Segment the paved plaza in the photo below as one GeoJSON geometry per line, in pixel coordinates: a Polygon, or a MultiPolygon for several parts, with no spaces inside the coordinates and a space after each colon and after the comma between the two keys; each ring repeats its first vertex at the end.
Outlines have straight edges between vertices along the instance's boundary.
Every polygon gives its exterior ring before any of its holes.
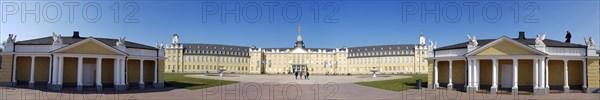
{"type": "Polygon", "coordinates": [[[459,99],[510,99],[567,100],[575,99],[590,100],[600,100],[600,94],[573,93],[569,94],[561,94],[561,93],[537,96],[531,95],[522,95],[514,96],[509,94],[491,95],[493,94],[479,93],[469,94],[464,92],[441,90],[416,90],[414,89],[402,92],[391,91],[354,84],[356,82],[367,81],[386,80],[390,79],[407,78],[406,76],[383,76],[375,78],[371,78],[367,75],[363,76],[325,76],[319,75],[311,76],[310,80],[296,80],[293,75],[228,75],[221,77],[210,75],[189,75],[186,77],[197,77],[213,79],[230,80],[238,81],[241,83],[230,84],[228,85],[195,90],[179,89],[169,87],[156,89],[152,88],[148,89],[135,89],[117,93],[113,91],[98,92],[90,91],[78,92],[74,89],[61,92],[51,92],[41,89],[11,88],[1,88],[2,100],[17,99],[79,99],[94,100],[103,99],[110,100],[114,99],[141,100],[156,100],[173,99],[188,100],[192,99],[201,100],[221,100],[228,99],[251,100],[261,99],[264,100],[286,100],[297,99],[312,100],[317,99],[340,100],[366,100],[370,99],[401,100],[413,100],[426,99],[430,100],[459,99]]]}
{"type": "Polygon", "coordinates": [[[351,76],[341,75],[336,76],[316,75],[311,75],[308,80],[300,79],[300,76],[296,80],[295,76],[290,74],[286,75],[237,75],[225,74],[222,78],[217,75],[208,75],[200,74],[198,75],[187,75],[187,77],[203,78],[212,79],[224,80],[237,81],[244,83],[281,83],[285,84],[289,83],[302,84],[312,84],[319,83],[317,84],[331,83],[342,84],[346,83],[367,82],[372,81],[387,80],[405,78],[409,78],[409,76],[384,75],[378,75],[378,77],[374,78],[370,75],[355,75],[351,76]]]}

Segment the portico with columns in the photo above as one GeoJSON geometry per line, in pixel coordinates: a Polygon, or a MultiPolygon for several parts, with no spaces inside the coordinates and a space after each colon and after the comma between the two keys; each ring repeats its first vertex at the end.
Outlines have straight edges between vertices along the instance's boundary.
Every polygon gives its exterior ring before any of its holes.
{"type": "Polygon", "coordinates": [[[473,36],[468,36],[470,41],[431,50],[435,52],[430,55],[430,67],[435,70],[430,71],[430,81],[429,88],[436,89],[442,87],[446,87],[446,89],[464,88],[464,91],[471,93],[485,91],[495,94],[502,90],[508,90],[513,94],[517,94],[520,92],[530,92],[536,95],[548,94],[551,91],[558,91],[568,93],[574,90],[580,90],[583,92],[588,92],[598,91],[599,86],[598,69],[598,56],[595,45],[592,41],[586,41],[586,45],[581,45],[567,42],[545,39],[545,34],[539,35],[534,39],[528,39],[524,37],[525,33],[521,31],[518,38],[511,38],[504,36],[497,39],[484,39],[478,40],[473,36]],[[463,85],[464,87],[456,86],[457,83],[463,85]],[[463,68],[457,71],[456,67],[463,68]],[[455,65],[458,61],[460,65],[455,65]]]}
{"type": "Polygon", "coordinates": [[[97,38],[91,37],[85,38],[79,37],[78,31],[71,37],[64,37],[54,34],[50,37],[14,42],[14,39],[9,39],[9,42],[5,42],[5,46],[9,43],[14,46],[11,48],[4,48],[3,58],[12,57],[12,59],[3,59],[2,68],[2,76],[0,80],[4,85],[17,86],[26,84],[30,88],[34,88],[40,86],[45,86],[52,90],[61,90],[65,87],[76,87],[77,90],[81,91],[86,87],[95,87],[97,91],[101,91],[105,88],[113,88],[116,90],[125,90],[134,86],[141,88],[145,88],[147,84],[156,87],[164,87],[164,82],[162,79],[162,66],[158,63],[163,63],[164,55],[162,47],[153,47],[127,41],[122,38],[117,39],[97,38]],[[5,77],[7,71],[12,71],[8,74],[9,78],[5,77]],[[136,81],[127,80],[135,77],[136,81]],[[44,42],[49,40],[54,42],[49,43],[44,42]],[[132,65],[136,60],[137,64],[132,65]],[[134,71],[136,75],[132,75],[134,71]]]}

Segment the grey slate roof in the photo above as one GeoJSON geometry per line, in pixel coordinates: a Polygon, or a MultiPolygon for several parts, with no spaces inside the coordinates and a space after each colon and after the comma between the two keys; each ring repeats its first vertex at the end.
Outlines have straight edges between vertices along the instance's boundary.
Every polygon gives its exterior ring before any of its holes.
{"type": "Polygon", "coordinates": [[[251,47],[241,46],[226,45],[218,44],[210,44],[192,43],[180,43],[182,44],[184,49],[189,50],[212,50],[229,51],[249,51],[247,50],[251,47]]]}
{"type": "Polygon", "coordinates": [[[260,48],[263,50],[269,52],[275,51],[279,50],[280,52],[284,52],[288,49],[291,50],[294,48],[260,48]]]}
{"type": "MultiPolygon", "coordinates": [[[[325,50],[325,52],[331,52],[337,50],[334,48],[304,48],[307,50],[314,51],[312,52],[317,51],[320,49],[321,50],[325,50]]],[[[340,50],[342,50],[341,48],[340,50]]]]}
{"type": "MultiPolygon", "coordinates": [[[[321,50],[325,50],[326,52],[330,52],[335,51],[335,48],[303,48],[308,51],[314,51],[312,52],[317,51],[320,49],[321,50]]],[[[271,52],[269,51],[276,50],[274,51],[279,50],[281,52],[283,52],[289,49],[289,50],[293,50],[295,48],[262,48],[263,50],[267,51],[271,52]]],[[[339,49],[342,50],[344,49],[339,49]]]]}
{"type": "MultiPolygon", "coordinates": [[[[584,45],[571,43],[567,43],[560,41],[548,39],[543,40],[547,47],[554,47],[573,48],[586,48],[586,46],[584,45]]],[[[439,50],[459,49],[463,48],[467,48],[468,43],[469,44],[468,40],[467,42],[464,42],[456,44],[446,46],[435,49],[436,51],[439,50]]],[[[516,38],[511,38],[514,40],[525,45],[535,45],[535,38],[531,38],[525,39],[524,40],[516,38]]],[[[479,46],[482,46],[487,44],[497,39],[479,39],[481,40],[477,40],[479,46]]]]}
{"type": "Polygon", "coordinates": [[[356,47],[352,47],[348,48],[349,54],[352,56],[348,56],[351,58],[358,57],[369,57],[388,56],[406,56],[415,55],[408,52],[414,52],[415,46],[416,44],[397,44],[395,45],[384,45],[370,46],[356,47]],[[365,54],[367,53],[383,53],[381,52],[387,53],[391,53],[390,54],[370,55],[365,54]],[[404,51],[405,53],[400,53],[404,51]],[[354,56],[351,55],[356,55],[354,56]]]}
{"type": "Polygon", "coordinates": [[[184,54],[197,55],[215,55],[234,56],[241,56],[248,57],[249,55],[249,51],[250,47],[240,46],[227,45],[215,44],[209,44],[189,43],[181,43],[184,49],[184,54]],[[210,53],[213,51],[217,52],[218,53],[210,53]],[[223,52],[222,54],[218,52],[223,52]],[[231,53],[229,54],[224,54],[226,53],[231,53]]]}
{"type": "MultiPolygon", "coordinates": [[[[183,46],[184,54],[197,55],[210,55],[233,56],[238,56],[249,57],[249,49],[255,50],[259,48],[256,48],[241,46],[226,45],[218,44],[209,44],[187,43],[179,43],[183,46]],[[232,53],[234,54],[213,53],[216,52],[221,52],[232,53]]],[[[393,54],[366,56],[353,56],[356,57],[367,57],[390,56],[400,56],[415,55],[408,52],[414,52],[414,48],[416,44],[398,44],[394,45],[384,45],[372,46],[354,47],[348,48],[350,53],[372,53],[376,52],[383,53],[398,52],[393,54]],[[405,53],[400,53],[404,51],[405,53]]],[[[272,52],[272,50],[279,50],[280,52],[284,52],[289,49],[289,50],[293,50],[295,48],[260,48],[268,52],[272,52]]],[[[335,51],[335,48],[304,48],[304,49],[312,51],[325,50],[326,52],[330,52],[335,51]]],[[[344,50],[344,48],[340,48],[340,50],[344,50]]]]}
{"type": "Polygon", "coordinates": [[[377,51],[390,51],[407,50],[414,50],[415,45],[418,45],[416,44],[397,44],[395,45],[384,45],[368,46],[356,47],[352,47],[348,48],[350,53],[366,52],[377,51]]]}
{"type": "MultiPolygon", "coordinates": [[[[52,45],[53,41],[52,37],[50,36],[46,37],[34,39],[21,41],[16,42],[15,45],[52,45]]],[[[158,50],[157,48],[150,46],[137,43],[128,41],[126,41],[125,46],[128,48],[148,49],[151,50],[158,50]]],[[[76,43],[85,39],[87,39],[86,37],[76,38],[74,38],[70,36],[65,36],[61,37],[63,41],[63,44],[72,44],[76,43]]],[[[116,46],[116,42],[118,42],[118,39],[101,38],[97,38],[95,37],[93,38],[101,42],[110,46],[116,46]]]]}

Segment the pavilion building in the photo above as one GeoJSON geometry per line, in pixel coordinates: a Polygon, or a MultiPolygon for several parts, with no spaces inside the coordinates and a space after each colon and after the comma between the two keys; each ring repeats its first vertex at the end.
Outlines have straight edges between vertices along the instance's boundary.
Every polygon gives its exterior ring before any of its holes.
{"type": "Polygon", "coordinates": [[[46,86],[52,90],[60,90],[64,87],[76,87],[78,91],[86,87],[94,87],[100,91],[107,86],[116,90],[124,90],[128,88],[145,88],[147,85],[155,87],[164,87],[164,82],[163,75],[164,57],[163,48],[150,46],[128,41],[123,38],[116,39],[92,37],[80,37],[78,31],[75,31],[72,36],[65,37],[55,34],[51,36],[28,40],[16,41],[16,35],[10,34],[8,39],[3,44],[2,60],[0,82],[6,85],[14,86],[25,85],[31,88],[42,86],[46,86]]]}
{"type": "Polygon", "coordinates": [[[525,32],[519,32],[519,37],[515,38],[504,36],[494,39],[476,39],[475,36],[469,36],[469,41],[433,49],[430,49],[429,63],[430,73],[428,77],[429,87],[434,89],[441,87],[449,89],[465,90],[467,92],[489,91],[491,93],[496,93],[500,90],[512,90],[512,94],[516,94],[520,91],[529,91],[535,94],[547,94],[551,91],[561,91],[567,93],[573,90],[580,90],[583,92],[597,92],[600,87],[599,80],[599,59],[595,44],[591,38],[585,38],[586,45],[571,43],[569,37],[565,42],[549,39],[545,39],[545,34],[539,35],[535,38],[525,38],[525,32]]]}

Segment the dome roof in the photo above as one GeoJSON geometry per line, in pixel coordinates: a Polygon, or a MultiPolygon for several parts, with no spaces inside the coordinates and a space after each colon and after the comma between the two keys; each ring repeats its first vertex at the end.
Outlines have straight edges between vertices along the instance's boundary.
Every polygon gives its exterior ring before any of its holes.
{"type": "Polygon", "coordinates": [[[302,38],[301,34],[300,33],[297,37],[297,41],[303,41],[302,38]]]}
{"type": "Polygon", "coordinates": [[[294,46],[295,48],[298,47],[304,48],[305,47],[303,42],[301,34],[300,33],[297,37],[297,40],[294,46]]]}

